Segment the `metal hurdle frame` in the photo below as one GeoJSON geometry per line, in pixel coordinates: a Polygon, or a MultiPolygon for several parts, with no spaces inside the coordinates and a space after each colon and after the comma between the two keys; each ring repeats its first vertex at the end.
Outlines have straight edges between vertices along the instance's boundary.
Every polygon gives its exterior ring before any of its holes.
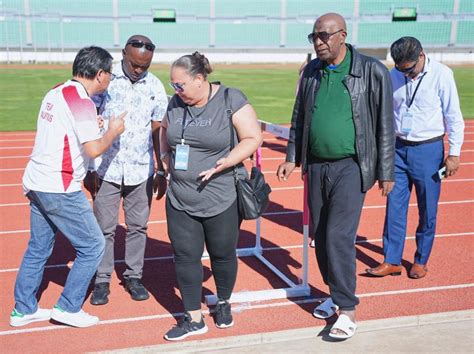
{"type": "MultiPolygon", "coordinates": [[[[297,284],[291,280],[277,268],[268,260],[263,256],[263,249],[261,245],[261,218],[256,219],[256,241],[254,247],[237,249],[237,257],[244,257],[252,256],[256,258],[283,281],[289,286],[287,287],[267,290],[245,291],[233,293],[229,301],[232,303],[238,303],[267,300],[296,297],[310,296],[310,289],[308,283],[308,259],[309,237],[309,211],[307,203],[307,179],[305,175],[304,182],[303,223],[303,254],[301,283],[297,284]]],[[[288,140],[289,136],[289,128],[279,126],[263,121],[259,121],[263,132],[267,132],[288,140]]],[[[215,305],[218,299],[216,295],[206,295],[205,300],[207,305],[215,305]]],[[[255,166],[260,169],[262,156],[261,151],[261,147],[256,151],[255,166]]],[[[204,258],[209,258],[205,252],[204,258]]]]}

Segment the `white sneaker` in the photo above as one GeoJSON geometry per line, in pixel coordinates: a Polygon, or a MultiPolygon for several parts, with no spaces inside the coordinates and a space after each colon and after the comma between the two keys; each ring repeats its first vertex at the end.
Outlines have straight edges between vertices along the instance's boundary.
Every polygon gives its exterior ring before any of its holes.
{"type": "Polygon", "coordinates": [[[36,312],[32,314],[22,314],[15,309],[14,308],[10,316],[10,325],[16,327],[23,326],[35,322],[42,321],[46,321],[50,319],[51,315],[51,309],[44,309],[38,308],[36,312]]]}
{"type": "Polygon", "coordinates": [[[59,307],[60,306],[55,305],[51,313],[51,319],[74,327],[80,327],[80,328],[92,326],[99,322],[99,318],[95,316],[92,316],[88,314],[81,309],[78,313],[71,313],[66,311],[59,307]]]}

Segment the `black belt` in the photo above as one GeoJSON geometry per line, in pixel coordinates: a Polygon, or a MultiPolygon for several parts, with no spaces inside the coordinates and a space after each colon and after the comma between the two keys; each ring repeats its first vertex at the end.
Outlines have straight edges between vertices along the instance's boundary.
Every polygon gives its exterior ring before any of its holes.
{"type": "Polygon", "coordinates": [[[443,135],[432,138],[426,140],[418,141],[411,141],[402,139],[398,137],[397,136],[397,141],[403,145],[408,146],[416,146],[428,143],[437,142],[435,141],[443,140],[444,136],[444,133],[443,135]]]}

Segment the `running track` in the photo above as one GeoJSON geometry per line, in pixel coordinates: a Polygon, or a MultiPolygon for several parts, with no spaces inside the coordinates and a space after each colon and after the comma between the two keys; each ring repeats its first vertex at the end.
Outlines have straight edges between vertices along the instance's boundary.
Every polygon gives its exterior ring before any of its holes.
{"type": "MultiPolygon", "coordinates": [[[[150,221],[144,273],[144,282],[153,296],[146,302],[133,302],[123,289],[116,274],[112,281],[109,305],[94,307],[86,299],[85,310],[100,317],[101,321],[98,326],[84,329],[76,329],[45,322],[18,328],[10,327],[8,323],[10,311],[14,305],[13,288],[18,269],[29,238],[29,208],[21,188],[21,177],[34,141],[34,132],[2,132],[0,137],[0,345],[3,353],[32,353],[96,351],[166,343],[161,336],[175,323],[174,315],[180,315],[182,309],[175,280],[170,246],[167,236],[163,201],[154,201],[150,221]]],[[[474,309],[474,277],[471,273],[474,241],[474,121],[466,121],[466,133],[463,147],[461,168],[456,176],[443,182],[438,216],[437,239],[430,259],[428,276],[420,280],[410,280],[404,271],[401,277],[368,278],[363,275],[364,270],[382,260],[381,236],[385,202],[376,188],[372,189],[367,196],[358,233],[357,247],[358,293],[361,303],[358,309],[358,320],[376,319],[470,309],[474,309]]],[[[275,177],[276,166],[284,160],[285,142],[265,133],[262,168],[273,189],[272,202],[262,222],[262,243],[266,257],[291,279],[297,281],[301,274],[302,250],[302,185],[298,169],[286,183],[279,183],[275,177]]],[[[312,295],[307,298],[253,302],[233,305],[236,326],[225,330],[217,329],[210,318],[206,316],[209,332],[195,339],[204,339],[324,325],[324,321],[311,317],[312,310],[320,298],[327,296],[326,289],[318,272],[313,251],[309,249],[309,279],[312,295]]],[[[40,293],[40,306],[47,308],[53,306],[61,291],[74,254],[68,242],[59,235],[51,258],[48,263],[40,293]]],[[[286,287],[284,283],[253,258],[247,257],[239,259],[239,273],[235,291],[261,290],[286,287]]],[[[408,270],[411,264],[415,246],[413,237],[417,221],[416,201],[412,198],[409,214],[409,226],[403,264],[408,270]]],[[[255,222],[243,222],[239,247],[250,247],[254,244],[255,222]]],[[[118,226],[116,242],[116,270],[123,271],[123,226],[118,226]]],[[[204,294],[214,293],[215,289],[208,262],[204,260],[205,272],[204,294]]]]}

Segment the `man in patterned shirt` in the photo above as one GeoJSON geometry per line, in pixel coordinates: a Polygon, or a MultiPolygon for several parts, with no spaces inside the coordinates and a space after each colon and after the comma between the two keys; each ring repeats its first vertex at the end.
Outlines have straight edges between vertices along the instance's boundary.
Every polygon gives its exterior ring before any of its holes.
{"type": "Polygon", "coordinates": [[[118,220],[119,205],[122,198],[127,230],[125,241],[125,262],[126,268],[123,274],[125,288],[130,294],[133,300],[140,301],[148,299],[149,295],[141,280],[143,271],[144,257],[147,234],[147,227],[153,190],[158,191],[157,199],[161,198],[166,190],[166,181],[159,156],[159,147],[158,134],[161,120],[167,109],[167,98],[165,90],[160,80],[148,71],[153,57],[155,46],[148,37],[136,34],[128,39],[122,52],[123,58],[121,62],[115,65],[112,71],[113,77],[107,92],[102,96],[102,102],[95,101],[107,127],[108,118],[125,109],[128,113],[125,131],[102,156],[100,161],[95,160],[95,169],[99,178],[98,190],[92,190],[92,196],[96,193],[94,203],[94,212],[104,235],[106,243],[104,256],[97,270],[94,289],[90,300],[93,305],[102,305],[108,303],[109,286],[114,268],[114,238],[118,220]],[[153,152],[155,152],[158,165],[155,179],[153,178],[155,170],[153,152]]]}

